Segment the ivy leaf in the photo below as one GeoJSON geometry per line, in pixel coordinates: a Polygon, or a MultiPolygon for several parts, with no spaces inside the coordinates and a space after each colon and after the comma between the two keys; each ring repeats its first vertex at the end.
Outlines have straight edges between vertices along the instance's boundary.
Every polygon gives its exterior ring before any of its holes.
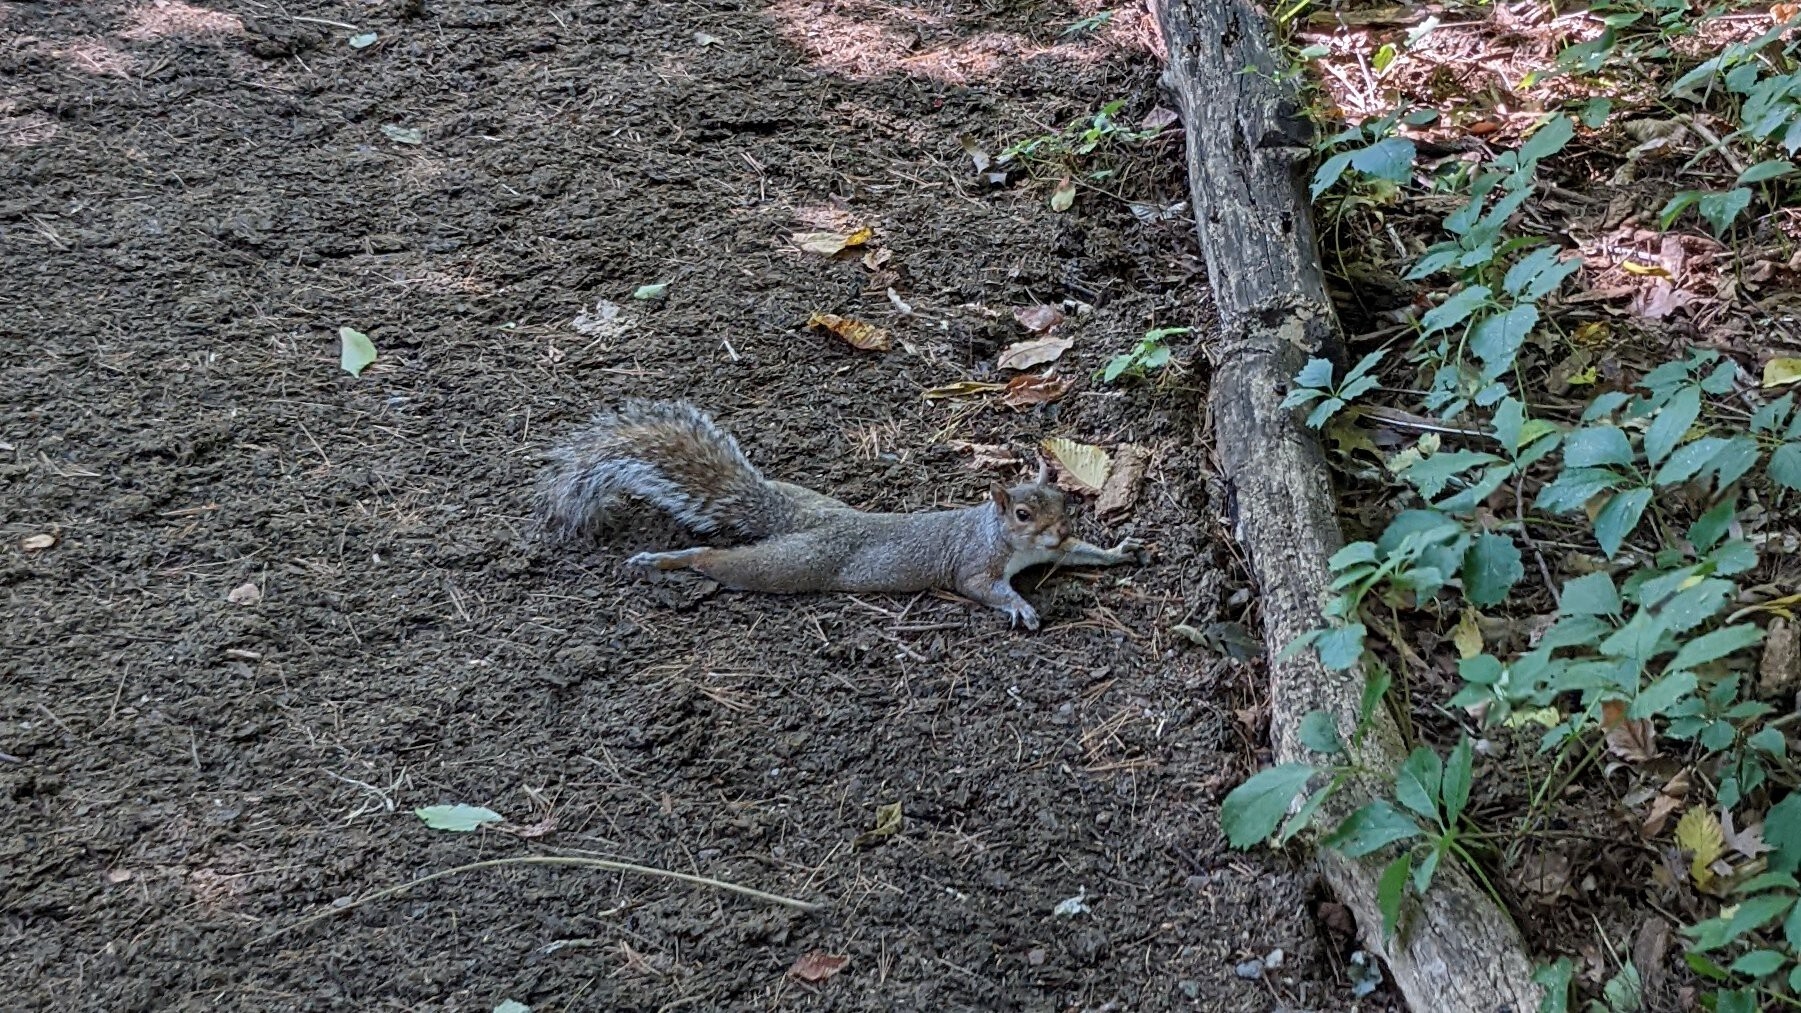
{"type": "Polygon", "coordinates": [[[1749,205],[1752,198],[1752,191],[1744,186],[1724,193],[1712,193],[1701,197],[1697,202],[1697,211],[1710,225],[1716,236],[1724,234],[1734,221],[1749,205]]]}
{"type": "Polygon", "coordinates": [[[1395,794],[1397,801],[1427,820],[1437,821],[1439,813],[1439,798],[1443,773],[1442,760],[1431,747],[1421,746],[1414,749],[1403,762],[1397,774],[1395,794]]]}
{"type": "Polygon", "coordinates": [[[1503,279],[1503,290],[1512,296],[1520,297],[1525,288],[1536,276],[1557,263],[1559,247],[1546,245],[1539,247],[1510,267],[1503,279]]]}
{"type": "Polygon", "coordinates": [[[1317,771],[1311,764],[1289,763],[1262,770],[1231,791],[1222,802],[1219,816],[1221,826],[1233,847],[1241,849],[1247,848],[1271,836],[1291,803],[1317,771]]]}
{"type": "Polygon", "coordinates": [[[1652,489],[1641,487],[1620,492],[1609,499],[1596,516],[1594,522],[1595,536],[1606,558],[1610,560],[1616,556],[1625,539],[1637,527],[1652,496],[1652,489]]]}
{"type": "Polygon", "coordinates": [[[1545,987],[1545,995],[1538,1009],[1538,1013],[1568,1013],[1569,988],[1574,975],[1574,964],[1570,957],[1562,957],[1554,963],[1537,967],[1532,977],[1533,982],[1545,987]]]}
{"type": "Polygon", "coordinates": [[[1570,468],[1585,468],[1610,465],[1630,465],[1633,460],[1633,452],[1624,431],[1614,426],[1593,426],[1575,430],[1566,437],[1564,448],[1565,465],[1570,468]]]}
{"type": "Polygon", "coordinates": [[[1384,940],[1392,939],[1398,923],[1411,863],[1410,855],[1403,853],[1385,868],[1378,882],[1378,903],[1381,914],[1384,940]]]}
{"type": "Polygon", "coordinates": [[[1418,837],[1424,832],[1414,820],[1385,800],[1377,800],[1358,809],[1324,839],[1323,844],[1353,858],[1365,856],[1391,843],[1418,837]]]}
{"type": "Polygon", "coordinates": [[[1493,463],[1501,460],[1492,454],[1474,451],[1459,450],[1439,452],[1415,462],[1406,468],[1402,475],[1417,488],[1423,497],[1429,500],[1438,496],[1443,490],[1451,478],[1478,465],[1493,463]]]}
{"type": "Polygon", "coordinates": [[[1664,405],[1645,432],[1643,446],[1648,463],[1654,467],[1671,452],[1686,434],[1699,415],[1701,391],[1698,387],[1689,386],[1681,389],[1664,405]]]}
{"type": "Polygon", "coordinates": [[[1333,374],[1333,364],[1329,359],[1315,358],[1309,360],[1296,375],[1295,382],[1300,386],[1324,390],[1330,388],[1333,374]]]}
{"type": "Polygon", "coordinates": [[[1755,439],[1747,434],[1741,434],[1728,440],[1707,469],[1715,473],[1719,489],[1724,489],[1747,473],[1760,455],[1760,449],[1755,439]]]}
{"type": "Polygon", "coordinates": [[[1492,606],[1504,601],[1509,591],[1524,575],[1521,553],[1510,537],[1492,533],[1482,533],[1474,539],[1465,557],[1461,576],[1466,598],[1473,604],[1479,606],[1492,606]]]}
{"type": "Polygon", "coordinates": [[[1420,321],[1422,335],[1429,335],[1461,323],[1488,300],[1491,292],[1486,286],[1476,285],[1461,290],[1424,314],[1420,321]]]}
{"type": "Polygon", "coordinates": [[[1527,302],[1501,313],[1486,317],[1475,326],[1470,339],[1470,349],[1485,365],[1482,376],[1483,380],[1491,380],[1510,369],[1520,347],[1539,319],[1539,309],[1527,302]]]}
{"type": "Polygon", "coordinates": [[[1653,482],[1659,486],[1667,486],[1688,481],[1716,458],[1725,447],[1728,441],[1722,438],[1709,436],[1698,439],[1675,450],[1654,475],[1653,482]]]}

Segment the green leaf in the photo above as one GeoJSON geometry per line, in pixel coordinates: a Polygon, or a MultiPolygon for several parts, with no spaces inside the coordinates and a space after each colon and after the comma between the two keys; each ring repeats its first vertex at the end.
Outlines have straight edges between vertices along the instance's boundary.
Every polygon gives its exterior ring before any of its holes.
{"type": "Polygon", "coordinates": [[[1755,438],[1745,434],[1741,434],[1731,438],[1720,450],[1707,469],[1715,473],[1719,489],[1723,490],[1750,470],[1761,454],[1755,438]]]}
{"type": "Polygon", "coordinates": [[[1416,487],[1424,498],[1431,499],[1437,497],[1443,490],[1451,478],[1475,466],[1498,462],[1499,458],[1491,454],[1465,450],[1455,450],[1436,453],[1415,462],[1406,468],[1402,475],[1416,487]]]}
{"type": "Polygon", "coordinates": [[[1600,97],[1592,99],[1584,105],[1582,112],[1579,114],[1582,124],[1592,130],[1601,127],[1611,113],[1613,105],[1611,98],[1600,97]]]}
{"type": "Polygon", "coordinates": [[[1536,131],[1531,136],[1521,147],[1518,153],[1521,163],[1537,161],[1560,151],[1573,136],[1574,124],[1567,116],[1557,115],[1552,118],[1536,131]]]}
{"type": "Polygon", "coordinates": [[[1510,369],[1519,349],[1539,319],[1539,309],[1534,305],[1528,303],[1516,306],[1502,313],[1485,317],[1473,328],[1469,345],[1471,352],[1486,365],[1481,377],[1485,380],[1494,379],[1510,369]]]}
{"type": "Polygon", "coordinates": [[[1643,447],[1648,463],[1654,467],[1671,452],[1687,433],[1698,417],[1701,405],[1701,393],[1699,387],[1682,387],[1661,409],[1644,434],[1643,447]]]}
{"type": "Polygon", "coordinates": [[[1344,746],[1339,737],[1335,723],[1331,715],[1323,710],[1314,710],[1305,715],[1297,733],[1298,740],[1303,747],[1330,756],[1338,755],[1344,752],[1344,746]]]}
{"type": "Polygon", "coordinates": [[[1434,750],[1425,745],[1414,749],[1403,762],[1397,774],[1395,796],[1400,803],[1427,820],[1437,822],[1439,815],[1439,799],[1443,771],[1441,759],[1434,750]]]}
{"type": "Polygon", "coordinates": [[[1723,235],[1734,221],[1749,205],[1752,198],[1752,191],[1748,188],[1740,187],[1725,193],[1712,193],[1702,197],[1697,202],[1697,211],[1710,225],[1716,236],[1723,235]]]}
{"type": "Polygon", "coordinates": [[[1606,558],[1611,560],[1616,556],[1624,541],[1638,525],[1652,495],[1652,490],[1645,488],[1636,488],[1617,493],[1606,504],[1595,517],[1594,526],[1596,539],[1606,558]]]}
{"type": "Polygon", "coordinates": [[[1704,552],[1713,548],[1725,536],[1736,517],[1736,497],[1727,497],[1696,520],[1689,529],[1688,537],[1698,550],[1704,552]]]}
{"type": "Polygon", "coordinates": [[[1623,483],[1623,476],[1604,468],[1566,468],[1556,480],[1541,489],[1537,502],[1538,508],[1554,513],[1567,513],[1583,508],[1588,501],[1600,493],[1623,483]]]}
{"type": "Polygon", "coordinates": [[[1367,804],[1353,813],[1322,841],[1324,846],[1338,850],[1349,857],[1355,858],[1370,854],[1391,843],[1418,837],[1424,832],[1413,819],[1384,800],[1378,800],[1367,804]]]}
{"type": "Polygon", "coordinates": [[[1384,940],[1392,939],[1398,923],[1411,863],[1410,856],[1404,852],[1385,867],[1378,884],[1378,903],[1381,914],[1384,940]]]}
{"type": "Polygon", "coordinates": [[[1505,600],[1509,591],[1525,575],[1521,553],[1510,537],[1492,533],[1483,533],[1474,538],[1464,560],[1462,579],[1465,596],[1472,604],[1479,606],[1493,606],[1505,600]]]}
{"type": "Polygon", "coordinates": [[[341,344],[341,368],[356,377],[377,358],[377,351],[367,335],[350,327],[340,327],[339,332],[341,344]]]}
{"type": "Polygon", "coordinates": [[[1358,170],[1377,178],[1398,183],[1406,183],[1410,177],[1416,151],[1414,142],[1405,138],[1391,137],[1351,154],[1351,165],[1358,170]]]}
{"type": "Polygon", "coordinates": [[[1445,824],[1447,828],[1454,827],[1467,805],[1473,778],[1473,744],[1467,735],[1460,735],[1457,745],[1453,747],[1445,764],[1441,792],[1441,800],[1446,817],[1445,824]]]}
{"type": "Polygon", "coordinates": [[[1546,245],[1539,247],[1510,267],[1503,280],[1503,291],[1518,298],[1526,287],[1536,276],[1555,265],[1558,261],[1559,247],[1546,245]]]}
{"type": "Polygon", "coordinates": [[[502,822],[503,816],[486,808],[462,804],[425,807],[415,810],[415,815],[432,829],[457,832],[470,832],[488,824],[502,822]]]}
{"type": "Polygon", "coordinates": [[[350,36],[347,41],[350,48],[359,50],[367,48],[378,41],[378,34],[374,32],[369,32],[350,36]]]}
{"type": "Polygon", "coordinates": [[[1683,211],[1697,203],[1703,195],[1701,191],[1688,190],[1678,192],[1666,203],[1659,213],[1660,228],[1667,229],[1683,211]]]}
{"type": "Polygon", "coordinates": [[[665,299],[670,282],[641,285],[631,294],[633,299],[644,301],[656,301],[665,299]]]}
{"type": "Polygon", "coordinates": [[[1792,792],[1774,805],[1766,814],[1763,837],[1766,843],[1774,849],[1774,853],[1770,856],[1769,865],[1772,870],[1795,873],[1801,865],[1801,793],[1792,792]]]}
{"type": "Polygon", "coordinates": [[[1339,152],[1326,159],[1317,169],[1310,186],[1310,199],[1316,200],[1342,177],[1343,173],[1351,164],[1353,152],[1339,152]]]}
{"type": "Polygon", "coordinates": [[[1287,818],[1275,840],[1278,845],[1285,845],[1301,830],[1310,825],[1316,812],[1335,788],[1331,783],[1313,793],[1287,818]]]}
{"type": "Polygon", "coordinates": [[[1567,616],[1620,615],[1623,606],[1610,575],[1604,572],[1596,572],[1567,581],[1562,588],[1560,603],[1560,612],[1567,616]]]}
{"type": "Polygon", "coordinates": [[[1760,929],[1790,909],[1796,898],[1791,894],[1759,894],[1748,898],[1739,904],[1738,908],[1727,921],[1722,939],[1724,943],[1729,943],[1749,933],[1760,929]]]}
{"type": "Polygon", "coordinates": [[[1585,468],[1610,465],[1630,465],[1634,457],[1627,435],[1619,427],[1603,425],[1577,429],[1567,435],[1564,446],[1564,458],[1566,466],[1572,468],[1585,468]]]}
{"type": "Polygon", "coordinates": [[[1574,964],[1570,957],[1561,957],[1554,963],[1537,966],[1531,980],[1545,988],[1545,993],[1538,1008],[1538,1013],[1568,1013],[1569,988],[1574,975],[1574,964]]]}
{"type": "Polygon", "coordinates": [[[1222,802],[1219,817],[1221,826],[1233,848],[1245,849],[1270,837],[1293,801],[1318,770],[1310,764],[1286,763],[1260,771],[1231,791],[1222,802]]]}
{"type": "Polygon", "coordinates": [[[409,145],[421,145],[424,140],[424,135],[421,130],[396,124],[383,124],[380,128],[381,132],[390,139],[398,143],[409,145]]]}
{"type": "Polygon", "coordinates": [[[1329,630],[1321,635],[1316,642],[1316,648],[1320,662],[1330,670],[1343,671],[1353,668],[1362,657],[1366,628],[1361,622],[1329,630]]]}
{"type": "Polygon", "coordinates": [[[500,1003],[493,1008],[493,1013],[531,1013],[531,1007],[522,1003],[509,999],[500,1003]]]}
{"type": "Polygon", "coordinates": [[[1584,411],[1581,420],[1585,424],[1606,418],[1630,400],[1630,395],[1623,391],[1609,391],[1596,397],[1584,411]]]}
{"type": "Polygon", "coordinates": [[[1476,285],[1461,290],[1424,314],[1420,321],[1422,335],[1428,335],[1454,326],[1464,321],[1478,308],[1486,303],[1491,293],[1486,286],[1476,285]]]}
{"type": "Polygon", "coordinates": [[[1683,645],[1668,665],[1668,670],[1675,671],[1691,668],[1728,655],[1757,643],[1762,639],[1762,631],[1754,625],[1743,624],[1721,628],[1690,640],[1683,645]]]}
{"type": "Polygon", "coordinates": [[[1415,867],[1413,873],[1413,882],[1416,892],[1423,894],[1429,889],[1433,876],[1444,855],[1447,846],[1448,838],[1440,838],[1415,867]]]}
{"type": "Polygon", "coordinates": [[[1735,185],[1743,186],[1789,175],[1797,170],[1794,163],[1787,159],[1770,159],[1753,165],[1746,169],[1738,176],[1735,185]]]}
{"type": "Polygon", "coordinates": [[[1657,486],[1667,486],[1686,482],[1716,459],[1729,442],[1723,438],[1710,436],[1701,438],[1676,449],[1656,472],[1653,481],[1657,486]]]}
{"type": "Polygon", "coordinates": [[[1665,676],[1642,690],[1628,708],[1628,716],[1636,721],[1664,714],[1678,701],[1694,692],[1698,683],[1694,673],[1685,671],[1665,676]]]}
{"type": "Polygon", "coordinates": [[[1304,423],[1310,428],[1318,429],[1346,404],[1342,398],[1332,397],[1321,402],[1309,415],[1304,423]]]}
{"type": "Polygon", "coordinates": [[[1296,376],[1294,382],[1300,386],[1325,390],[1332,387],[1333,364],[1329,359],[1321,358],[1309,359],[1296,376]]]}
{"type": "Polygon", "coordinates": [[[1801,490],[1801,442],[1786,442],[1776,449],[1771,455],[1767,465],[1767,473],[1771,480],[1777,484],[1792,490],[1801,490]]]}
{"type": "Polygon", "coordinates": [[[1722,990],[1716,993],[1713,1013],[1760,1013],[1756,990],[1752,989],[1740,989],[1729,991],[1722,990]]]}

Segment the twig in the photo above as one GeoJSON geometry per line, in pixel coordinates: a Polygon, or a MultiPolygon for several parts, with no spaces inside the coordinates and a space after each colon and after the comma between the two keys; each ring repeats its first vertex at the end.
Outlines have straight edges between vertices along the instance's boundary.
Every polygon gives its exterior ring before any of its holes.
{"type": "Polygon", "coordinates": [[[1678,114],[1675,118],[1686,126],[1707,142],[1707,146],[1697,153],[1687,164],[1692,166],[1710,151],[1718,151],[1723,158],[1737,175],[1742,175],[1746,167],[1742,162],[1726,145],[1724,140],[1700,122],[1698,118],[1688,114],[1678,114]]]}
{"type": "Polygon", "coordinates": [[[774,894],[719,880],[620,861],[574,856],[521,856],[475,862],[427,874],[408,882],[380,890],[339,907],[317,913],[259,938],[252,945],[259,945],[369,903],[397,895],[429,882],[466,872],[512,865],[570,865],[673,879],[735,893],[755,899],[804,911],[818,910],[822,905],[774,894]]]}

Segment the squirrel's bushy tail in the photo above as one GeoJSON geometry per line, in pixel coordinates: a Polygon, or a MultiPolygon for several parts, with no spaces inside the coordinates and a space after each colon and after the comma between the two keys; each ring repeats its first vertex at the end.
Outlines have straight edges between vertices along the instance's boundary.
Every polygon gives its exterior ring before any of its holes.
{"type": "Polygon", "coordinates": [[[799,508],[789,495],[771,483],[750,463],[731,436],[718,429],[707,414],[687,403],[628,400],[614,410],[597,413],[588,427],[570,436],[547,453],[550,463],[539,480],[538,497],[541,521],[549,533],[591,535],[612,516],[625,496],[637,497],[658,507],[698,534],[730,533],[754,541],[794,529],[799,508]]]}

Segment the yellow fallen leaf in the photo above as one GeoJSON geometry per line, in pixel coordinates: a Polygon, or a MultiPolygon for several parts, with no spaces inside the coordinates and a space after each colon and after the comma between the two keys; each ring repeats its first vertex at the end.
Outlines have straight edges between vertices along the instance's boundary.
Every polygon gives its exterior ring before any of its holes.
{"type": "Polygon", "coordinates": [[[877,806],[876,821],[873,829],[858,835],[853,841],[853,847],[862,847],[883,838],[895,835],[901,829],[903,821],[901,803],[897,802],[877,806]]]}
{"type": "Polygon", "coordinates": [[[1770,388],[1794,383],[1801,380],[1801,358],[1787,357],[1776,357],[1765,363],[1761,384],[1762,388],[1770,388]]]}
{"type": "Polygon", "coordinates": [[[1059,464],[1061,484],[1075,492],[1096,493],[1105,485],[1113,464],[1106,451],[1101,448],[1061,438],[1051,438],[1043,441],[1040,447],[1059,464]]]}
{"type": "Polygon", "coordinates": [[[1075,198],[1075,185],[1069,177],[1064,177],[1058,184],[1049,201],[1049,206],[1052,211],[1060,213],[1069,210],[1075,198]]]}
{"type": "Polygon", "coordinates": [[[1474,657],[1482,653],[1484,642],[1478,622],[1479,613],[1474,609],[1465,609],[1453,633],[1453,642],[1458,650],[1460,658],[1465,659],[1474,657]]]}
{"type": "Polygon", "coordinates": [[[1643,264],[1632,261],[1623,261],[1620,265],[1623,270],[1632,275],[1671,278],[1671,273],[1661,265],[1651,265],[1643,264]]]}
{"type": "Polygon", "coordinates": [[[1715,876],[1710,866],[1724,853],[1725,846],[1723,829],[1718,819],[1704,807],[1697,805],[1689,809],[1677,824],[1674,837],[1680,848],[1692,854],[1690,874],[1697,887],[1707,888],[1715,876]]]}
{"type": "Polygon", "coordinates": [[[53,547],[57,542],[57,535],[45,533],[27,536],[19,541],[20,549],[29,552],[41,551],[53,547]]]}
{"type": "Polygon", "coordinates": [[[971,381],[961,381],[928,389],[921,396],[928,400],[936,400],[971,396],[1006,389],[1006,384],[971,381]]]}
{"type": "Polygon", "coordinates": [[[1611,329],[1608,323],[1604,321],[1591,321],[1578,326],[1572,334],[1573,343],[1580,346],[1595,346],[1606,342],[1611,337],[1611,329]]]}
{"type": "Polygon", "coordinates": [[[837,335],[854,347],[862,350],[887,351],[892,347],[891,337],[886,330],[856,319],[827,313],[814,313],[808,319],[807,326],[824,328],[837,335]]]}
{"type": "Polygon", "coordinates": [[[804,251],[826,256],[832,256],[847,248],[861,246],[873,238],[874,233],[872,227],[864,226],[848,234],[825,231],[796,233],[791,237],[792,241],[804,251]]]}

